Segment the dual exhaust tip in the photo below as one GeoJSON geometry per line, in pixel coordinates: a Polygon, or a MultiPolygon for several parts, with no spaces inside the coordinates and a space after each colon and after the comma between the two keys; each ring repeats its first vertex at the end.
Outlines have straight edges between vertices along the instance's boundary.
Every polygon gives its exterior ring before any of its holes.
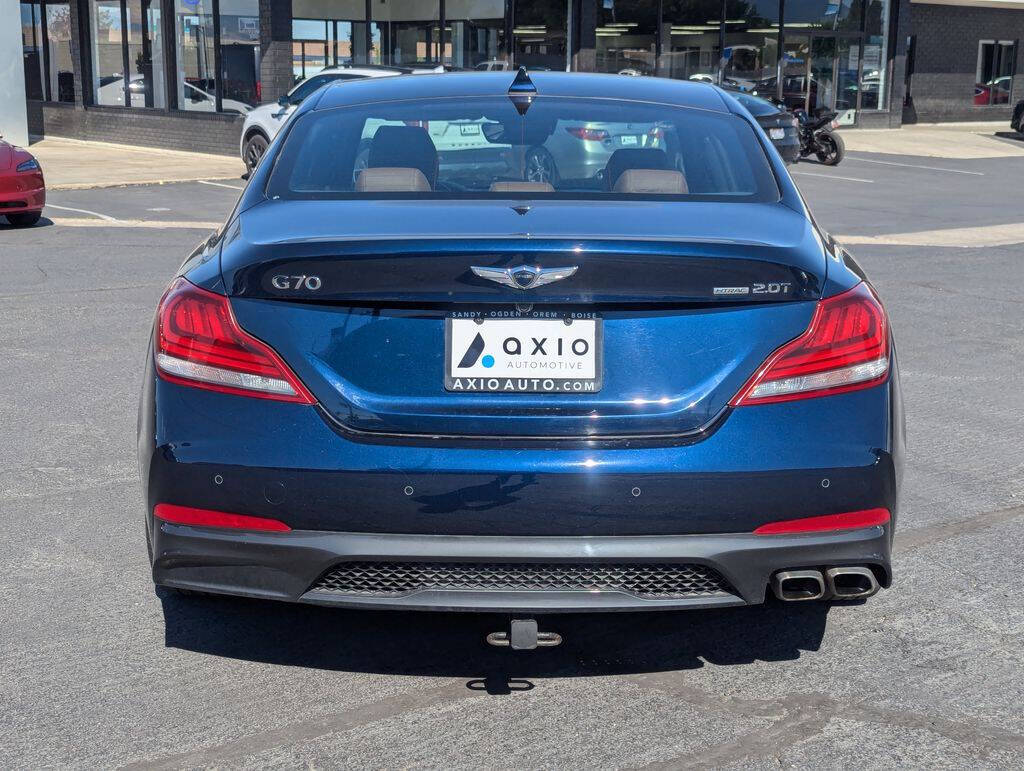
{"type": "Polygon", "coordinates": [[[824,571],[810,569],[782,571],[773,574],[770,587],[777,598],[786,602],[817,600],[828,598],[843,599],[861,599],[870,597],[878,592],[879,586],[876,576],[870,568],[862,566],[828,568],[824,571]]]}

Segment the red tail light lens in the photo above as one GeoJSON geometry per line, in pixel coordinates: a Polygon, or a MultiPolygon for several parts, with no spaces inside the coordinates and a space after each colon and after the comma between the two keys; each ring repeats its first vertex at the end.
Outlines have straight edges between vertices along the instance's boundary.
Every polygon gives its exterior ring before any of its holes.
{"type": "Polygon", "coordinates": [[[278,520],[168,504],[157,504],[154,509],[154,516],[160,520],[176,524],[249,530],[283,532],[292,530],[288,525],[278,520]]]}
{"type": "Polygon", "coordinates": [[[609,139],[610,135],[608,131],[603,129],[597,129],[582,127],[569,127],[565,130],[577,139],[591,141],[603,141],[609,139]]]}
{"type": "Polygon", "coordinates": [[[848,530],[884,525],[890,522],[890,512],[883,508],[873,509],[780,521],[768,523],[755,529],[753,534],[764,535],[790,534],[848,530]]]}
{"type": "Polygon", "coordinates": [[[808,329],[799,337],[774,352],[729,403],[733,406],[741,406],[785,401],[833,394],[870,387],[884,381],[889,371],[889,335],[887,318],[883,307],[869,287],[862,283],[844,293],[819,302],[808,329]]]}
{"type": "Polygon", "coordinates": [[[159,374],[169,381],[216,391],[305,404],[314,404],[315,400],[274,350],[242,330],[236,321],[227,298],[199,288],[182,278],[178,278],[168,289],[159,305],[156,347],[156,363],[159,374]]]}

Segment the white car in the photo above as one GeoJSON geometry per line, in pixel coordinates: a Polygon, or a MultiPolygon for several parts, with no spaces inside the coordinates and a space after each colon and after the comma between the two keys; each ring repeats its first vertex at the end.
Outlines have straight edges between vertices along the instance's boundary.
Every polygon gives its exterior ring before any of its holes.
{"type": "Polygon", "coordinates": [[[260,105],[247,113],[240,140],[240,153],[247,170],[250,174],[275,136],[299,104],[308,96],[324,85],[332,81],[396,76],[404,74],[419,74],[444,72],[443,67],[417,69],[385,66],[337,66],[324,69],[297,84],[276,102],[260,105]]]}

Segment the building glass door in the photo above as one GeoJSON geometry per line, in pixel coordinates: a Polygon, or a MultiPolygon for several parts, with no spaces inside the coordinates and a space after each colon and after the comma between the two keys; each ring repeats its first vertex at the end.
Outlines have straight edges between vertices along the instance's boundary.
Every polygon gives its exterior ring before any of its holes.
{"type": "Polygon", "coordinates": [[[839,115],[836,120],[843,125],[854,125],[860,104],[858,77],[860,70],[861,45],[859,36],[826,33],[797,37],[787,35],[785,43],[783,98],[789,108],[804,108],[809,114],[823,108],[836,111],[839,115]]]}
{"type": "Polygon", "coordinates": [[[567,62],[568,24],[568,4],[560,0],[514,0],[514,21],[513,32],[515,65],[534,69],[565,70],[567,62]]]}

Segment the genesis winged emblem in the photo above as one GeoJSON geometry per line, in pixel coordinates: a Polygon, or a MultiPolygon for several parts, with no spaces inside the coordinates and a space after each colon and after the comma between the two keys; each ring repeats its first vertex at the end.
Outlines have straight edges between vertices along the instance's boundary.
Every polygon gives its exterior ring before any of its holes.
{"type": "Polygon", "coordinates": [[[477,276],[515,289],[524,290],[534,288],[555,282],[569,277],[576,273],[578,266],[572,266],[552,268],[541,268],[537,266],[520,265],[515,267],[507,268],[498,268],[471,266],[471,271],[477,276]]]}

